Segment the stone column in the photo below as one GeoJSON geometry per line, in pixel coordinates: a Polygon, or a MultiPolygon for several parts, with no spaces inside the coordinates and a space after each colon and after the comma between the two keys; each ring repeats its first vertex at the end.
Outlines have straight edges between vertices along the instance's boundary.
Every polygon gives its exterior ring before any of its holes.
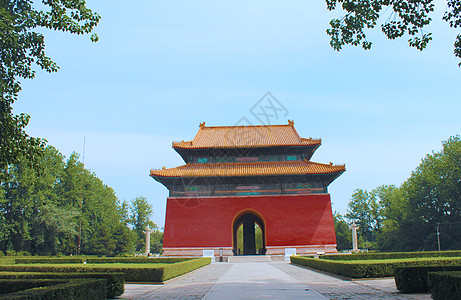
{"type": "Polygon", "coordinates": [[[355,220],[349,228],[352,230],[352,240],[353,252],[358,252],[358,247],[357,234],[357,230],[359,227],[359,226],[355,224],[355,220]]]}
{"type": "Polygon", "coordinates": [[[154,231],[147,226],[146,230],[144,231],[146,235],[145,253],[146,256],[149,256],[150,250],[150,236],[151,232],[153,232],[154,231]]]}

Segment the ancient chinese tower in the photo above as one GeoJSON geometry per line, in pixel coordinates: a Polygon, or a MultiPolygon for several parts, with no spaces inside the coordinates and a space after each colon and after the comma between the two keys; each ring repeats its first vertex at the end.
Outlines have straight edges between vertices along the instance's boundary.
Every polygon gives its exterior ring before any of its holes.
{"type": "Polygon", "coordinates": [[[310,161],[311,157],[321,144],[321,139],[301,138],[295,129],[293,121],[288,121],[288,125],[238,126],[207,127],[203,122],[193,141],[173,142],[173,149],[177,151],[186,164],[175,168],[156,170],[152,169],[149,175],[167,187],[169,191],[164,232],[164,255],[202,256],[205,250],[213,250],[217,257],[221,248],[224,256],[264,254],[271,255],[284,255],[286,249],[301,254],[321,252],[336,252],[336,240],[328,185],[345,171],[345,165],[322,164],[310,161]]]}

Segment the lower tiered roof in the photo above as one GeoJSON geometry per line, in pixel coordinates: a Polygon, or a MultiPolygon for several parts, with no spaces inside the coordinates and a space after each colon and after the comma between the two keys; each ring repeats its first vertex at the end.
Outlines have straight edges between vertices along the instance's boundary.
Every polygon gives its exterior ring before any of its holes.
{"type": "Polygon", "coordinates": [[[168,177],[233,177],[256,176],[291,175],[299,175],[332,174],[337,173],[338,176],[345,171],[345,165],[322,164],[309,161],[277,161],[279,162],[227,163],[190,164],[168,169],[151,169],[150,176],[154,178],[159,177],[163,178],[168,177]]]}

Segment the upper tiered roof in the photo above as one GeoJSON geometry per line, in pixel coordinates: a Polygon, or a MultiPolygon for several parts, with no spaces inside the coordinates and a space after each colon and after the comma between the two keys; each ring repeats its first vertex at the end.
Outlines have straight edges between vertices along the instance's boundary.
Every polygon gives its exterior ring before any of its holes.
{"type": "Polygon", "coordinates": [[[294,122],[289,120],[287,125],[270,125],[248,126],[224,126],[206,127],[205,122],[200,124],[200,128],[195,138],[191,141],[173,142],[173,148],[178,149],[196,149],[219,148],[256,148],[286,146],[320,146],[322,139],[301,138],[294,127],[294,122]]]}

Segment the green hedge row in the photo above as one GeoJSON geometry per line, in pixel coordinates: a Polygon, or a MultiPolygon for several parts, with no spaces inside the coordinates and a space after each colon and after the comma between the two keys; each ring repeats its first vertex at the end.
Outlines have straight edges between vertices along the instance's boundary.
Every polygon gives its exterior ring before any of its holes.
{"type": "Polygon", "coordinates": [[[197,258],[185,257],[156,257],[152,258],[144,257],[106,257],[104,258],[87,258],[86,261],[88,263],[95,263],[93,264],[102,263],[163,263],[165,264],[170,263],[174,263],[186,261],[197,258]]]}
{"type": "Polygon", "coordinates": [[[211,263],[211,258],[197,258],[177,263],[165,264],[144,264],[147,266],[130,266],[130,264],[99,267],[94,265],[84,265],[80,266],[70,265],[12,265],[0,266],[0,271],[19,272],[62,272],[69,273],[76,272],[111,273],[125,273],[125,281],[142,282],[162,282],[166,280],[183,274],[211,263]]]}
{"type": "Polygon", "coordinates": [[[73,264],[78,263],[83,263],[84,259],[80,257],[74,257],[72,258],[68,257],[60,258],[58,257],[50,258],[32,257],[30,258],[16,258],[15,260],[15,264],[64,264],[69,263],[73,264]]]}
{"type": "Polygon", "coordinates": [[[407,293],[428,292],[429,288],[427,281],[428,275],[429,272],[448,271],[461,271],[461,265],[456,266],[450,265],[445,265],[443,266],[424,266],[402,267],[397,267],[394,274],[396,286],[399,291],[403,293],[407,293]]]}
{"type": "Polygon", "coordinates": [[[163,277],[163,281],[167,280],[194,270],[209,264],[211,263],[211,258],[207,257],[209,258],[200,258],[192,260],[177,263],[169,265],[166,266],[164,270],[163,277]]]}
{"type": "Polygon", "coordinates": [[[60,283],[64,283],[67,281],[63,280],[12,280],[0,279],[0,294],[7,294],[38,287],[43,287],[53,285],[60,283]]]}
{"type": "Polygon", "coordinates": [[[105,299],[107,293],[106,290],[106,280],[102,279],[71,279],[63,280],[41,279],[0,279],[0,290],[2,293],[0,299],[17,300],[40,300],[51,299],[62,300],[66,299],[85,300],[96,300],[105,299]]]}
{"type": "Polygon", "coordinates": [[[120,295],[124,293],[125,275],[122,273],[67,273],[31,272],[0,272],[0,279],[67,279],[84,278],[88,278],[105,279],[107,283],[107,298],[113,298],[120,295]]]}
{"type": "Polygon", "coordinates": [[[427,279],[431,292],[433,300],[454,300],[461,299],[461,272],[430,272],[427,279]]]}
{"type": "Polygon", "coordinates": [[[30,257],[26,258],[15,258],[15,264],[76,264],[85,262],[94,264],[99,263],[175,263],[190,260],[196,258],[186,257],[157,257],[153,258],[143,257],[104,257],[100,258],[96,257],[89,257],[85,258],[81,257],[45,257],[47,258],[39,257],[30,257]]]}
{"type": "Polygon", "coordinates": [[[411,266],[426,266],[449,265],[461,265],[461,258],[440,259],[434,260],[393,260],[371,261],[337,261],[311,258],[299,256],[291,256],[290,259],[292,263],[308,267],[343,276],[351,278],[366,278],[389,277],[394,277],[394,270],[396,267],[411,266]]]}
{"type": "Polygon", "coordinates": [[[318,257],[322,259],[335,260],[370,260],[393,259],[418,258],[433,257],[461,257],[461,251],[422,251],[418,252],[397,252],[375,253],[362,253],[344,254],[322,255],[318,257]]]}

